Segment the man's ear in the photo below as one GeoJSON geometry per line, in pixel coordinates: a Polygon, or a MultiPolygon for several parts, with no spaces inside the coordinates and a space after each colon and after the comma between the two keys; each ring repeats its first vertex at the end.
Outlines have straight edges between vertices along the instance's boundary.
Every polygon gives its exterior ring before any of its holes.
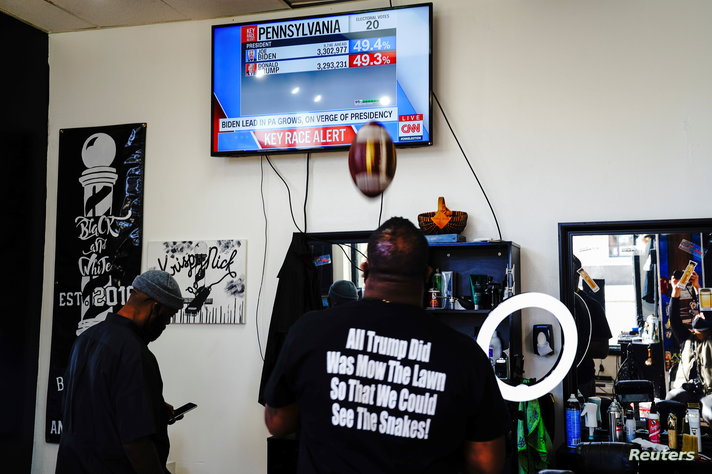
{"type": "Polygon", "coordinates": [[[368,263],[367,261],[363,261],[360,267],[363,274],[364,281],[365,280],[368,278],[369,271],[368,267],[368,263]]]}

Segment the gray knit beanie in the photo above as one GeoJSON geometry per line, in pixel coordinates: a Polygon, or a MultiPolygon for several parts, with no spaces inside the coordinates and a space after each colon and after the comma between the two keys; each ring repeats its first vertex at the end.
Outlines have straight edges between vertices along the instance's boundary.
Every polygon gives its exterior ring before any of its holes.
{"type": "Polygon", "coordinates": [[[167,307],[173,310],[179,310],[183,307],[184,301],[178,284],[174,278],[165,271],[157,270],[149,270],[135,277],[132,284],[133,288],[145,294],[154,300],[167,307]]]}
{"type": "Polygon", "coordinates": [[[332,305],[337,305],[352,301],[358,300],[359,296],[358,291],[354,283],[348,280],[338,280],[333,282],[328,291],[328,296],[332,305]]]}

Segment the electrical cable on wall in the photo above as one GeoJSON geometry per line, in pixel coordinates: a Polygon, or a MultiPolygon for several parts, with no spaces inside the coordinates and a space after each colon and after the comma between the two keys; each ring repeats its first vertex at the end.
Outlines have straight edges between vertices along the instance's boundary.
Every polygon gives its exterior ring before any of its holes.
{"type": "Polygon", "coordinates": [[[300,233],[306,233],[307,229],[307,209],[309,185],[309,170],[311,153],[307,153],[306,158],[306,176],[305,193],[303,206],[304,218],[304,231],[299,227],[296,221],[293,210],[290,187],[286,181],[272,163],[268,155],[261,155],[260,162],[260,191],[264,224],[264,249],[261,276],[257,299],[255,319],[256,323],[256,331],[260,356],[264,362],[264,354],[262,349],[259,331],[259,310],[266,266],[268,231],[268,221],[266,211],[266,204],[264,194],[264,169],[263,164],[265,158],[276,174],[284,184],[287,190],[290,215],[295,226],[300,233]]]}
{"type": "Polygon", "coordinates": [[[280,179],[284,184],[286,188],[288,196],[288,201],[290,213],[293,222],[295,226],[300,233],[305,233],[305,231],[300,228],[296,221],[293,209],[290,187],[286,181],[272,163],[268,155],[265,154],[264,156],[269,164],[280,179]]]}
{"type": "Polygon", "coordinates": [[[380,208],[379,212],[378,225],[377,227],[380,227],[382,218],[383,207],[384,195],[385,191],[381,193],[380,198],[380,208]]]}
{"type": "Polygon", "coordinates": [[[304,233],[308,232],[307,231],[307,207],[309,188],[310,163],[311,153],[306,153],[306,175],[305,192],[303,208],[304,220],[304,233]]]}
{"type": "Polygon", "coordinates": [[[265,273],[267,252],[268,224],[264,194],[263,184],[264,182],[264,167],[263,169],[264,156],[261,156],[260,161],[260,191],[264,223],[264,247],[261,276],[256,306],[255,321],[258,349],[262,360],[264,361],[264,354],[261,343],[259,331],[259,309],[265,273]]]}
{"type": "Polygon", "coordinates": [[[499,237],[499,240],[502,240],[502,235],[496,214],[490,201],[481,183],[468,158],[450,123],[448,118],[441,104],[434,91],[433,91],[432,95],[440,110],[446,123],[466,161],[484,196],[490,209],[496,225],[499,237]]]}
{"type": "MultiPolygon", "coordinates": [[[[350,262],[352,268],[354,268],[359,271],[361,271],[361,268],[353,262],[353,261],[349,256],[345,249],[342,246],[346,244],[341,243],[329,242],[333,245],[337,245],[341,250],[344,254],[345,258],[350,262]]],[[[358,253],[365,259],[367,258],[365,254],[352,244],[351,248],[358,253]]]]}

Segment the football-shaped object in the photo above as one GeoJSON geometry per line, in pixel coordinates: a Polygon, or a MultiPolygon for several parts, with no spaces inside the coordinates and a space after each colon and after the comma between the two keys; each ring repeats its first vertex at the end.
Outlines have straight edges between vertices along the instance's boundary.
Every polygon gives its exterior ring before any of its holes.
{"type": "Polygon", "coordinates": [[[367,197],[375,197],[382,193],[389,185],[393,179],[396,168],[396,155],[395,146],[388,132],[380,123],[373,121],[367,123],[360,128],[351,144],[348,157],[349,169],[352,179],[359,190],[367,197]]]}

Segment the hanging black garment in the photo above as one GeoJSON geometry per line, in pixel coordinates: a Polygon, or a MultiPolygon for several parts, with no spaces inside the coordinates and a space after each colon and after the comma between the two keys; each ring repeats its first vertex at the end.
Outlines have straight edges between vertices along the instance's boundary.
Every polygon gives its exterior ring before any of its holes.
{"type": "Polygon", "coordinates": [[[264,406],[263,390],[273,369],[289,328],[296,320],[306,312],[313,310],[322,309],[318,275],[310,250],[307,244],[309,234],[294,233],[291,243],[282,266],[278,274],[278,284],[271,318],[259,391],[258,402],[264,406]]]}
{"type": "Polygon", "coordinates": [[[649,259],[651,262],[649,269],[645,274],[644,294],[642,298],[644,301],[651,304],[656,302],[656,284],[658,280],[657,273],[657,253],[655,249],[651,247],[649,254],[649,259]]]}

